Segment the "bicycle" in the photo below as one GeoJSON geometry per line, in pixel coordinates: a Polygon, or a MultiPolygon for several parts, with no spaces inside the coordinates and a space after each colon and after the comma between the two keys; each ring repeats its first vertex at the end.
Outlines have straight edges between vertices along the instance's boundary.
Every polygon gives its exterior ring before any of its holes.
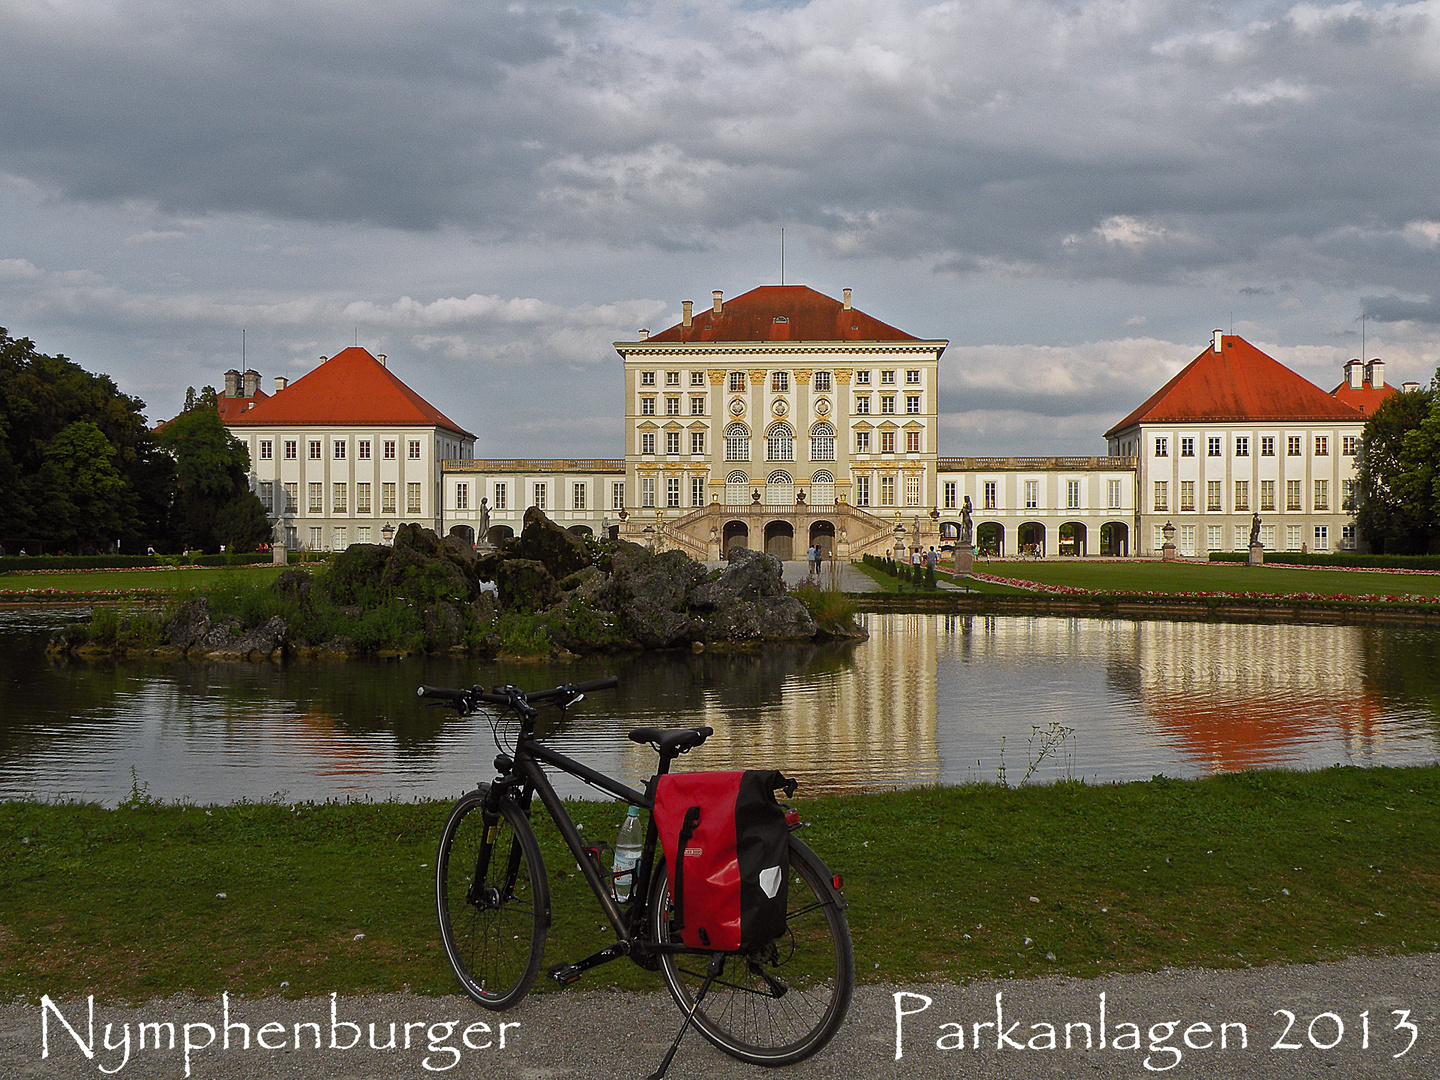
{"type": "Polygon", "coordinates": [[[485,1008],[504,1011],[525,998],[539,974],[551,913],[549,881],[531,820],[533,797],[538,796],[616,934],[615,942],[580,960],[551,966],[549,976],[566,986],[594,967],[627,956],[644,969],[657,970],[686,1019],[656,1077],[662,1076],[691,1022],[709,1042],[736,1059],[763,1066],[784,1066],[807,1058],[827,1044],[843,1022],[853,989],[854,964],[841,881],[795,833],[799,816],[789,815],[789,898],[784,936],[743,951],[726,952],[686,947],[678,931],[656,827],[651,817],[626,899],[617,899],[613,877],[602,867],[599,849],[586,844],[542,768],[547,765],[574,776],[628,804],[653,811],[656,783],[677,757],[706,742],[713,728],[635,728],[627,738],[658,751],[658,768],[641,792],[544,745],[534,733],[539,705],[553,705],[563,712],[591,692],[619,685],[614,677],[527,694],[512,686],[463,690],[421,686],[417,692],[468,716],[487,704],[504,710],[491,718],[498,753],[495,780],[461,797],[444,824],[436,864],[436,904],[446,957],[467,994],[485,1008]],[[505,743],[500,723],[507,711],[519,721],[512,744],[505,743]]]}

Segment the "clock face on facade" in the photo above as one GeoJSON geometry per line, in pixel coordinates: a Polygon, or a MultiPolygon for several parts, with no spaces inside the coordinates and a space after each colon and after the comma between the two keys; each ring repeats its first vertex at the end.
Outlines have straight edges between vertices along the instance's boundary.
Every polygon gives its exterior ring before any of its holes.
{"type": "Polygon", "coordinates": [[[778,399],[772,405],[772,413],[779,418],[785,416],[788,411],[788,404],[784,399],[778,399]]]}
{"type": "Polygon", "coordinates": [[[828,415],[831,407],[828,398],[821,397],[816,400],[814,404],[814,409],[817,415],[822,416],[828,415]]]}
{"type": "Polygon", "coordinates": [[[730,402],[729,409],[732,415],[737,417],[743,414],[745,410],[745,404],[743,399],[737,397],[730,402]]]}

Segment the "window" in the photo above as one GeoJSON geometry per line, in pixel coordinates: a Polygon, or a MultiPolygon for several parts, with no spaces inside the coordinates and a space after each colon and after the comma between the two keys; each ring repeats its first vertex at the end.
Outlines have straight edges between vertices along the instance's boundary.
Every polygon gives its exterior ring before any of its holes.
{"type": "Polygon", "coordinates": [[[623,509],[625,504],[624,495],[624,482],[612,482],[612,509],[617,511],[623,509]]]}
{"type": "Polygon", "coordinates": [[[469,483],[456,483],[455,494],[455,508],[458,510],[469,510],[469,483]]]}
{"type": "Polygon", "coordinates": [[[984,509],[993,509],[997,508],[997,488],[998,486],[996,481],[985,481],[983,487],[984,509]]]}
{"type": "Polygon", "coordinates": [[[702,431],[694,431],[690,433],[690,453],[693,455],[703,455],[705,452],[705,433],[702,431]]]}
{"type": "Polygon", "coordinates": [[[665,415],[670,416],[677,416],[681,415],[681,400],[679,396],[667,396],[665,399],[665,415]]]}
{"type": "Polygon", "coordinates": [[[1154,481],[1154,510],[1157,512],[1168,512],[1169,507],[1168,490],[1168,481],[1154,481]]]}
{"type": "Polygon", "coordinates": [[[652,386],[656,385],[656,373],[652,370],[644,370],[640,372],[640,385],[645,386],[652,386]]]}
{"type": "Polygon", "coordinates": [[[1302,543],[1302,526],[1291,525],[1286,527],[1286,549],[1290,551],[1298,551],[1302,543]]]}
{"type": "Polygon", "coordinates": [[[358,440],[357,447],[357,455],[360,460],[370,460],[372,456],[371,452],[372,446],[371,440],[358,440]]]}
{"type": "Polygon", "coordinates": [[[895,477],[892,475],[881,476],[880,505],[886,507],[895,506],[895,477]]]}
{"type": "Polygon", "coordinates": [[[298,508],[298,484],[293,482],[288,482],[283,484],[284,497],[284,502],[281,508],[281,512],[287,514],[295,513],[298,508]]]}
{"type": "Polygon", "coordinates": [[[575,482],[572,486],[572,509],[578,511],[583,511],[587,509],[587,489],[588,485],[584,482],[575,482]]]}
{"type": "Polygon", "coordinates": [[[1236,437],[1235,442],[1235,455],[1238,457],[1246,457],[1250,456],[1250,441],[1249,437],[1236,437]]]}
{"type": "Polygon", "coordinates": [[[656,399],[652,396],[642,396],[640,400],[640,415],[645,416],[651,416],[656,415],[656,399]]]}
{"type": "Polygon", "coordinates": [[[1216,436],[1212,436],[1207,438],[1207,457],[1222,457],[1222,439],[1216,436]]]}
{"type": "Polygon", "coordinates": [[[836,460],[835,453],[835,430],[827,421],[816,424],[811,430],[810,443],[810,460],[832,462],[836,460]]]}
{"type": "Polygon", "coordinates": [[[1297,511],[1302,509],[1302,497],[1301,480],[1287,480],[1286,485],[1286,511],[1297,511]]]}
{"type": "Polygon", "coordinates": [[[1341,480],[1341,486],[1342,510],[1352,512],[1357,509],[1357,503],[1358,481],[1352,480],[1341,480]]]}
{"type": "Polygon", "coordinates": [[[681,483],[679,477],[666,477],[666,508],[675,508],[680,506],[680,489],[681,483]]]}
{"type": "Polygon", "coordinates": [[[1289,436],[1287,439],[1287,456],[1297,457],[1302,456],[1302,437],[1298,436],[1289,436]]]}
{"type": "Polygon", "coordinates": [[[1353,551],[1356,547],[1356,533],[1355,526],[1351,525],[1345,525],[1341,527],[1341,535],[1340,548],[1353,551]]]}
{"type": "Polygon", "coordinates": [[[814,472],[811,482],[811,496],[810,501],[813,506],[830,506],[834,504],[834,481],[833,474],[824,470],[814,472]]]}
{"type": "Polygon", "coordinates": [[[907,369],[905,380],[907,385],[919,385],[921,382],[921,371],[918,369],[907,369]]]}
{"type": "Polygon", "coordinates": [[[905,441],[907,453],[919,453],[921,450],[921,438],[922,432],[917,430],[912,430],[905,433],[906,437],[905,441]]]}
{"type": "Polygon", "coordinates": [[[1329,550],[1328,531],[1328,526],[1315,526],[1313,530],[1313,551],[1320,552],[1325,552],[1329,550]]]}
{"type": "Polygon", "coordinates": [[[906,394],[906,414],[911,415],[917,415],[921,413],[921,396],[918,394],[906,394]]]}
{"type": "Polygon", "coordinates": [[[895,415],[895,395],[889,394],[880,396],[881,404],[880,414],[895,415]]]}
{"type": "Polygon", "coordinates": [[[1181,456],[1188,458],[1195,456],[1195,441],[1193,437],[1184,437],[1180,439],[1181,447],[1181,456]]]}
{"type": "Polygon", "coordinates": [[[348,483],[334,483],[332,487],[332,513],[346,513],[348,500],[348,483]]]}
{"type": "Polygon", "coordinates": [[[1034,509],[1038,508],[1038,502],[1039,482],[1035,480],[1026,480],[1024,488],[1026,509],[1034,509]]]}
{"type": "MultiPolygon", "coordinates": [[[[1344,436],[1342,439],[1342,456],[1353,456],[1357,453],[1358,445],[1358,437],[1354,436],[1344,436]]],[[[1342,546],[1344,546],[1343,541],[1343,534],[1342,537],[1342,546]]]]}
{"type": "Polygon", "coordinates": [[[1194,512],[1196,508],[1195,495],[1195,481],[1179,481],[1179,512],[1194,512]]]}
{"type": "Polygon", "coordinates": [[[854,477],[854,483],[855,505],[862,507],[871,507],[871,477],[867,474],[861,474],[854,477]]]}
{"type": "Polygon", "coordinates": [[[706,372],[699,370],[691,371],[690,384],[693,387],[700,387],[706,385],[706,372]]]}
{"type": "Polygon", "coordinates": [[[321,457],[321,440],[308,440],[308,458],[312,460],[319,460],[321,457]]]}
{"type": "Polygon", "coordinates": [[[1262,436],[1260,441],[1261,443],[1261,456],[1267,457],[1271,457],[1275,456],[1275,437],[1271,436],[1262,436]]]}
{"type": "Polygon", "coordinates": [[[1236,480],[1234,484],[1234,511],[1239,512],[1248,512],[1250,508],[1250,482],[1246,480],[1236,480]]]}
{"type": "Polygon", "coordinates": [[[882,431],[880,434],[880,451],[882,454],[887,453],[894,453],[896,443],[894,431],[882,431]]]}
{"type": "Polygon", "coordinates": [[[955,509],[957,506],[957,483],[952,481],[946,481],[943,486],[944,500],[944,505],[946,509],[955,509]]]}
{"type": "Polygon", "coordinates": [[[417,482],[406,483],[407,493],[407,514],[417,514],[421,513],[421,484],[417,482]]]}
{"type": "Polygon", "coordinates": [[[856,454],[867,454],[871,452],[871,433],[868,431],[856,431],[856,454]]]}
{"type": "Polygon", "coordinates": [[[921,492],[920,477],[915,475],[906,475],[905,480],[905,506],[910,507],[919,506],[921,492]]]}
{"type": "Polygon", "coordinates": [[[386,460],[394,460],[396,457],[396,440],[384,440],[383,449],[383,458],[386,460]]]}
{"type": "Polygon", "coordinates": [[[421,457],[421,442],[418,440],[408,440],[408,459],[413,460],[419,460],[421,457]]]}
{"type": "Polygon", "coordinates": [[[640,434],[640,453],[643,455],[654,455],[656,447],[656,435],[652,432],[644,432],[640,434]]]}
{"type": "Polygon", "coordinates": [[[370,514],[372,509],[371,500],[371,484],[367,482],[362,482],[356,484],[356,512],[360,514],[370,514]]]}
{"type": "Polygon", "coordinates": [[[1241,525],[1237,525],[1233,527],[1233,546],[1234,550],[1242,551],[1247,549],[1248,545],[1248,527],[1241,525]]]}
{"type": "Polygon", "coordinates": [[[1275,550],[1275,545],[1276,527],[1272,525],[1262,525],[1260,536],[1261,545],[1267,550],[1275,550]]]}
{"type": "Polygon", "coordinates": [[[1206,531],[1207,535],[1206,545],[1208,550],[1212,551],[1221,549],[1223,544],[1223,526],[1208,526],[1206,531]]]}
{"type": "Polygon", "coordinates": [[[332,446],[333,458],[336,460],[345,460],[347,453],[347,442],[337,440],[333,442],[332,446]]]}
{"type": "Polygon", "coordinates": [[[1080,501],[1081,491],[1081,482],[1077,480],[1066,480],[1066,505],[1067,509],[1079,509],[1081,505],[1080,501]]]}
{"type": "Polygon", "coordinates": [[[787,423],[777,422],[771,426],[766,437],[766,461],[794,461],[794,436],[793,431],[787,423]]]}
{"type": "Polygon", "coordinates": [[[1222,510],[1222,481],[1207,481],[1207,499],[1206,506],[1209,513],[1222,510]]]}
{"type": "Polygon", "coordinates": [[[1179,550],[1182,555],[1191,556],[1196,554],[1195,548],[1196,526],[1192,525],[1181,525],[1180,530],[1180,537],[1179,550]]]}
{"type": "Polygon", "coordinates": [[[771,373],[771,391],[777,393],[788,392],[790,388],[790,373],[787,371],[776,371],[771,373]]]}
{"type": "Polygon", "coordinates": [[[1274,511],[1276,507],[1276,482],[1272,480],[1261,480],[1260,485],[1260,503],[1259,510],[1264,511],[1274,511]]]}
{"type": "Polygon", "coordinates": [[[742,371],[732,371],[728,373],[728,391],[734,393],[744,392],[747,386],[746,377],[746,373],[742,371]]]}
{"type": "Polygon", "coordinates": [[[261,440],[259,443],[259,456],[261,460],[273,460],[273,440],[261,440]]]}
{"type": "Polygon", "coordinates": [[[493,486],[493,509],[498,510],[508,510],[508,482],[495,482],[493,486]]]}
{"type": "Polygon", "coordinates": [[[313,514],[323,512],[323,484],[319,482],[312,482],[307,484],[308,506],[308,512],[313,514]]]}
{"type": "Polygon", "coordinates": [[[871,410],[870,407],[870,395],[858,394],[855,396],[854,411],[857,414],[869,414],[871,410]]]}
{"type": "Polygon", "coordinates": [[[896,381],[896,372],[893,370],[882,370],[880,374],[880,381],[882,385],[894,385],[896,381]]]}
{"type": "Polygon", "coordinates": [[[1316,479],[1314,483],[1313,494],[1313,509],[1317,511],[1329,510],[1329,480],[1316,479]]]}
{"type": "Polygon", "coordinates": [[[1153,545],[1155,550],[1162,550],[1164,543],[1163,526],[1157,525],[1154,528],[1153,545]]]}
{"type": "Polygon", "coordinates": [[[656,479],[653,477],[641,477],[641,496],[643,508],[654,508],[656,503],[656,479]]]}
{"type": "Polygon", "coordinates": [[[382,514],[393,515],[397,513],[397,485],[392,482],[382,483],[382,514]]]}
{"type": "Polygon", "coordinates": [[[854,379],[855,385],[871,385],[871,372],[867,370],[855,371],[854,379]]]}
{"type": "Polygon", "coordinates": [[[678,386],[681,384],[680,371],[665,371],[665,384],[667,387],[674,386],[678,386]]]}
{"type": "Polygon", "coordinates": [[[321,550],[323,543],[323,527],[310,527],[309,532],[311,550],[321,550]]]}
{"type": "Polygon", "coordinates": [[[826,393],[831,392],[832,382],[831,372],[826,371],[814,372],[813,381],[814,389],[816,393],[826,393]]]}
{"type": "Polygon", "coordinates": [[[297,440],[286,440],[284,443],[284,458],[287,460],[295,460],[297,457],[297,440]]]}
{"type": "Polygon", "coordinates": [[[728,425],[725,431],[725,461],[748,461],[750,457],[750,435],[747,426],[739,422],[728,425]]]}
{"type": "Polygon", "coordinates": [[[665,451],[667,455],[677,455],[680,453],[681,441],[681,433],[677,431],[669,431],[665,433],[665,451]]]}
{"type": "Polygon", "coordinates": [[[691,490],[690,507],[703,507],[705,503],[704,499],[705,495],[705,479],[701,476],[691,476],[691,490]]]}
{"type": "Polygon", "coordinates": [[[547,509],[547,504],[548,484],[545,482],[534,482],[532,486],[532,505],[541,510],[547,509]]]}
{"type": "Polygon", "coordinates": [[[369,526],[361,526],[356,528],[357,538],[357,542],[361,544],[369,544],[371,541],[371,530],[369,526]]]}
{"type": "Polygon", "coordinates": [[[1154,457],[1159,458],[1163,458],[1168,456],[1168,439],[1163,437],[1158,437],[1154,439],[1154,457]]]}
{"type": "Polygon", "coordinates": [[[271,481],[260,481],[259,486],[258,497],[259,497],[263,507],[268,512],[273,512],[274,508],[274,490],[275,484],[271,481]]]}
{"type": "Polygon", "coordinates": [[[1122,509],[1122,482],[1118,480],[1110,480],[1107,482],[1108,492],[1108,509],[1122,509]]]}
{"type": "Polygon", "coordinates": [[[695,416],[703,416],[705,413],[705,408],[706,398],[699,396],[693,396],[690,400],[690,415],[695,416]]]}
{"type": "Polygon", "coordinates": [[[1314,436],[1314,456],[1328,456],[1328,436],[1314,436]]]}

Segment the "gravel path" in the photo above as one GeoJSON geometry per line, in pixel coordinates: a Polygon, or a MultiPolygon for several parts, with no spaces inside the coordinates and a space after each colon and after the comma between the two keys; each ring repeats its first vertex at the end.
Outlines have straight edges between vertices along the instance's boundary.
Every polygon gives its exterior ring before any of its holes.
{"type": "MultiPolygon", "coordinates": [[[[1228,971],[1189,970],[1099,978],[985,981],[964,985],[867,986],[858,990],[847,1021],[832,1045],[807,1062],[774,1073],[733,1061],[690,1033],[668,1074],[676,1080],[793,1080],[974,1078],[1141,1077],[1158,1073],[1197,1078],[1440,1078],[1440,954],[1228,971]],[[962,1027],[964,1049],[939,1049],[954,1044],[962,1027]],[[1099,1046],[1102,994],[1105,1045],[1099,1046]],[[1084,1050],[1087,1023],[1094,1046],[1084,1050]]],[[[505,1014],[486,1013],[462,997],[427,998],[405,995],[310,1000],[156,1000],[133,1009],[95,1006],[93,1059],[78,1044],[90,1040],[86,1002],[0,1006],[0,1078],[136,1077],[145,1079],[266,1080],[294,1077],[343,1080],[441,1075],[523,1080],[640,1080],[655,1068],[678,1027],[679,1014],[666,995],[570,991],[533,997],[505,1014]],[[155,1028],[145,1028],[146,1049],[139,1049],[140,1024],[174,1025],[175,1049],[169,1049],[170,1027],[160,1027],[162,1050],[155,1050],[155,1028]],[[396,1049],[371,1050],[368,1043],[389,1044],[394,1023],[396,1049]],[[228,1008],[230,1047],[223,1047],[228,1008]]]]}

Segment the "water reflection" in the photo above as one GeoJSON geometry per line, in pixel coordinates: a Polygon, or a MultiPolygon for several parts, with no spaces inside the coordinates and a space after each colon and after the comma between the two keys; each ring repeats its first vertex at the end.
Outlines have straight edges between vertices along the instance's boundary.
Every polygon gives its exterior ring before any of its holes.
{"type": "MultiPolygon", "coordinates": [[[[1019,781],[1034,760],[1046,729],[1059,724],[1074,731],[1035,766],[1035,780],[1072,776],[1103,780],[1198,774],[1245,767],[1433,762],[1440,744],[1440,632],[1356,627],[1222,624],[1010,617],[869,615],[870,640],[858,646],[769,648],[759,653],[703,653],[582,660],[573,664],[478,665],[451,657],[372,663],[55,665],[43,656],[44,633],[80,612],[0,613],[0,795],[119,800],[137,778],[154,796],[219,802],[276,796],[287,798],[450,796],[487,777],[497,744],[484,720],[421,707],[412,693],[417,683],[542,686],[618,673],[620,690],[598,694],[546,731],[554,746],[636,783],[650,773],[654,755],[622,738],[629,726],[710,724],[717,735],[683,764],[698,769],[777,765],[802,778],[808,790],[848,790],[973,779],[1019,781]]],[[[562,790],[585,795],[584,786],[567,781],[562,790]]]]}

